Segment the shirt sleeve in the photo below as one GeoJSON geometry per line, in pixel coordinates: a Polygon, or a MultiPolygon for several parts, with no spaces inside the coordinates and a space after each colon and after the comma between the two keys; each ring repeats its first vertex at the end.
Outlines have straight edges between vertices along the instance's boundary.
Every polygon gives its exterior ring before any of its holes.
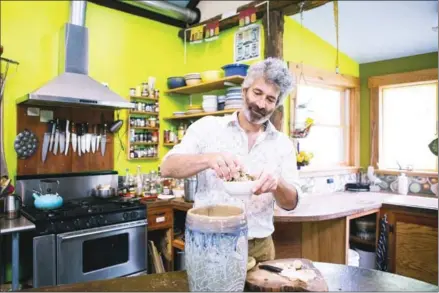
{"type": "MultiPolygon", "coordinates": [[[[300,185],[299,178],[299,174],[297,169],[296,156],[296,151],[293,144],[293,146],[290,152],[289,152],[284,156],[283,157],[281,164],[281,178],[291,185],[296,189],[298,197],[298,200],[296,208],[300,204],[301,200],[301,198],[303,195],[300,185]]],[[[282,209],[280,206],[278,208],[282,209]]]]}
{"type": "Polygon", "coordinates": [[[203,131],[204,125],[209,122],[203,118],[198,120],[189,126],[181,142],[176,145],[166,154],[162,160],[163,162],[170,156],[177,154],[201,154],[201,141],[203,137],[203,131]]]}

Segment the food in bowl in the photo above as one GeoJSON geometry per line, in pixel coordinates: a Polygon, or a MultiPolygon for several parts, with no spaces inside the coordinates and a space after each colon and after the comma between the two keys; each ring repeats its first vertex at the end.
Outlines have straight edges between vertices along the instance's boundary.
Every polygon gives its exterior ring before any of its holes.
{"type": "Polygon", "coordinates": [[[206,71],[201,73],[201,78],[203,82],[210,82],[218,80],[222,78],[223,76],[223,72],[218,70],[209,70],[211,71],[206,71]]]}
{"type": "Polygon", "coordinates": [[[227,193],[232,196],[241,198],[242,199],[249,199],[252,195],[253,194],[252,189],[256,183],[256,178],[242,171],[240,171],[238,176],[236,178],[232,178],[228,181],[224,181],[224,186],[227,193]]]}
{"type": "Polygon", "coordinates": [[[239,182],[250,181],[254,181],[257,179],[253,176],[248,174],[241,170],[238,173],[238,176],[236,178],[232,178],[228,181],[233,182],[239,182]]]}

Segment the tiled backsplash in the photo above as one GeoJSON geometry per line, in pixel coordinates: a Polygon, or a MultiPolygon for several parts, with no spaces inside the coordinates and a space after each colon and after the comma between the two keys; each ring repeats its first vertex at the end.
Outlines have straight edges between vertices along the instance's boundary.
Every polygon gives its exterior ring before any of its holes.
{"type": "MultiPolygon", "coordinates": [[[[343,174],[327,176],[301,176],[300,181],[302,191],[308,193],[319,193],[330,192],[330,187],[327,182],[327,179],[331,178],[333,179],[336,191],[343,191],[346,183],[352,183],[357,182],[357,175],[355,172],[350,174],[343,174]]],[[[438,178],[432,177],[408,176],[409,186],[409,194],[413,195],[434,196],[438,196],[438,178]]],[[[379,184],[381,191],[397,193],[398,187],[398,176],[392,175],[376,174],[383,181],[379,184]]],[[[364,173],[362,175],[362,182],[368,182],[364,173]]]]}

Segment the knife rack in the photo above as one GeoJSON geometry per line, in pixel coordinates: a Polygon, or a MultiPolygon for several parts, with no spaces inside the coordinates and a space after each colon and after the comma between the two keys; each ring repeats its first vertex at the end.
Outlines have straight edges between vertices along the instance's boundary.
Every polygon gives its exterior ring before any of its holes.
{"type": "Polygon", "coordinates": [[[114,138],[112,134],[107,131],[107,139],[106,150],[103,157],[100,152],[91,153],[93,152],[85,153],[79,156],[77,151],[73,152],[70,144],[67,156],[63,154],[54,155],[52,152],[48,151],[47,157],[44,163],[42,161],[42,150],[44,134],[48,127],[46,122],[40,122],[40,116],[27,116],[27,110],[29,107],[38,108],[41,110],[46,110],[53,111],[53,119],[67,119],[71,122],[87,122],[91,125],[96,124],[102,124],[101,115],[103,114],[104,119],[107,124],[114,122],[114,110],[99,109],[88,107],[64,107],[17,105],[17,134],[25,129],[27,129],[35,133],[39,140],[37,152],[32,156],[26,159],[17,159],[17,175],[26,175],[83,172],[113,170],[114,166],[114,138]]]}

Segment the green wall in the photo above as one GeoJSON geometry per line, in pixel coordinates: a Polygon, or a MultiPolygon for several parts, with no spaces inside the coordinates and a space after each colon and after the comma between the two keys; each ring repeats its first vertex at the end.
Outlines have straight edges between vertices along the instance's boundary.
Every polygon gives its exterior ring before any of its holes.
{"type": "Polygon", "coordinates": [[[431,53],[412,56],[370,63],[360,64],[361,95],[360,110],[361,108],[360,123],[360,143],[361,161],[360,159],[361,166],[365,167],[369,165],[370,161],[370,121],[369,117],[370,105],[370,99],[368,85],[368,78],[372,76],[406,72],[434,68],[438,68],[438,52],[431,53]]]}
{"type": "MultiPolygon", "coordinates": [[[[120,12],[87,2],[86,22],[89,32],[89,75],[99,81],[108,83],[110,88],[122,96],[128,97],[129,88],[147,80],[148,76],[156,76],[158,88],[163,92],[166,88],[166,78],[172,74],[180,74],[184,72],[183,57],[183,47],[177,35],[179,29],[143,18],[120,12]]],[[[16,119],[15,100],[38,88],[58,74],[58,35],[63,25],[68,21],[69,9],[69,1],[1,1],[1,42],[4,47],[3,56],[21,62],[17,72],[11,69],[5,92],[5,151],[10,176],[14,177],[16,173],[16,155],[12,145],[16,134],[16,119]]],[[[128,162],[126,152],[121,151],[120,144],[115,140],[114,152],[115,156],[115,170],[122,172],[128,167],[133,172],[139,163],[145,171],[158,166],[160,161],[128,162]]],[[[165,98],[161,99],[160,117],[168,116],[179,107],[179,101],[171,102],[165,98]]],[[[126,118],[126,111],[121,111],[121,119],[126,118]]],[[[127,137],[123,134],[122,139],[126,147],[127,137]]],[[[121,130],[121,134],[126,133],[126,123],[121,130]]],[[[165,151],[161,147],[160,155],[165,151]]]]}

